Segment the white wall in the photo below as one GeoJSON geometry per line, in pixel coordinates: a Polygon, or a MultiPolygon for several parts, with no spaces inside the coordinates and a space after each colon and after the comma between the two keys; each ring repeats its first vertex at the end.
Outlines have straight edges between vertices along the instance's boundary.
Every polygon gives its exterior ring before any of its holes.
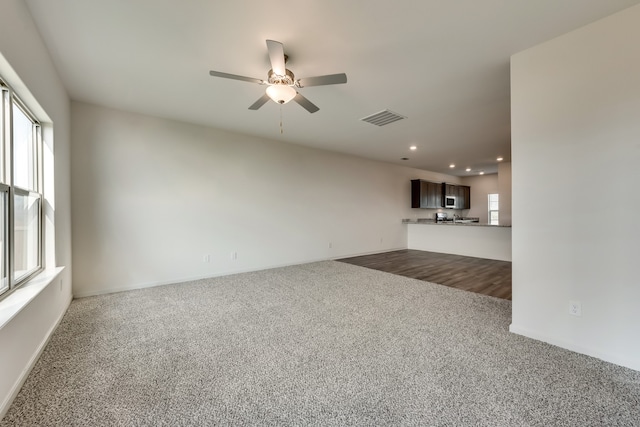
{"type": "Polygon", "coordinates": [[[499,223],[502,225],[512,225],[512,178],[511,163],[500,163],[498,166],[498,181],[499,203],[499,223]]]}
{"type": "Polygon", "coordinates": [[[406,229],[401,220],[410,216],[410,180],[417,178],[453,181],[457,178],[289,144],[226,132],[210,128],[118,111],[78,102],[72,102],[72,194],[74,262],[74,295],[81,296],[237,272],[406,247],[406,229]],[[203,262],[205,254],[211,256],[210,262],[203,262]]]}
{"type": "MultiPolygon", "coordinates": [[[[71,297],[71,256],[69,170],[69,100],[26,6],[22,0],[3,0],[0,15],[0,73],[39,117],[46,119],[44,124],[46,173],[55,173],[55,188],[45,188],[46,242],[47,253],[45,257],[47,266],[66,265],[61,277],[45,289],[22,311],[0,329],[0,418],[6,410],[47,338],[67,308],[71,297]],[[54,125],[51,132],[51,123],[46,122],[50,119],[54,125]],[[55,233],[51,229],[55,223],[55,233]]],[[[0,300],[0,311],[4,307],[0,300]]]]}
{"type": "Polygon", "coordinates": [[[471,209],[468,210],[465,216],[479,218],[479,223],[487,224],[489,222],[488,213],[488,195],[491,194],[498,193],[498,174],[487,174],[468,177],[464,177],[462,180],[463,184],[471,187],[471,191],[470,195],[471,199],[471,209]]]}
{"type": "Polygon", "coordinates": [[[636,219],[640,208],[640,48],[640,6],[636,6],[513,56],[512,61],[512,127],[513,231],[513,315],[511,331],[640,370],[640,284],[637,265],[640,252],[640,222],[636,219]],[[569,300],[581,301],[582,317],[568,315],[569,300]],[[553,211],[565,214],[548,218],[540,214],[553,211]]]}

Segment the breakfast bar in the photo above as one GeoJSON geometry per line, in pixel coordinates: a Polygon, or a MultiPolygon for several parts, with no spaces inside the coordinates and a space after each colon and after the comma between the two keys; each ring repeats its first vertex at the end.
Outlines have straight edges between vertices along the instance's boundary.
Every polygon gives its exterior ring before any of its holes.
{"type": "Polygon", "coordinates": [[[494,225],[472,222],[437,222],[432,220],[410,219],[404,219],[403,223],[407,224],[407,235],[408,249],[411,249],[468,256],[506,261],[511,261],[511,226],[503,225],[494,225]]]}

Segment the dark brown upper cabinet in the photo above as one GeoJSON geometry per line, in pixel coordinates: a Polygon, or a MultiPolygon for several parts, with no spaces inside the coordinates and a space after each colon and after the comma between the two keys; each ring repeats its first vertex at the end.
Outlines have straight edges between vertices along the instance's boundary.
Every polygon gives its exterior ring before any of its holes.
{"type": "Polygon", "coordinates": [[[470,209],[470,186],[459,185],[458,188],[457,209],[470,209]]]}
{"type": "Polygon", "coordinates": [[[422,180],[411,180],[411,204],[412,208],[429,208],[433,209],[444,208],[445,196],[455,197],[455,202],[454,209],[470,209],[470,187],[444,183],[439,183],[422,180]]]}
{"type": "Polygon", "coordinates": [[[442,208],[442,183],[438,183],[421,180],[411,180],[412,202],[412,208],[442,208]]]}

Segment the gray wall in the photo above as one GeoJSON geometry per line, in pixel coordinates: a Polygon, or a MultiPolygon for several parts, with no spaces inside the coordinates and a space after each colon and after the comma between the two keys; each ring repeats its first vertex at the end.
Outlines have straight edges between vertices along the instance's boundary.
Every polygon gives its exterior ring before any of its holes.
{"type": "MultiPolygon", "coordinates": [[[[24,1],[20,0],[3,0],[0,15],[0,73],[43,122],[45,145],[45,173],[50,178],[45,189],[45,260],[48,268],[58,265],[67,266],[60,279],[48,286],[15,316],[0,328],[0,418],[7,408],[57,323],[70,303],[71,295],[71,236],[69,158],[70,111],[68,98],[24,1]]],[[[0,301],[0,315],[6,310],[10,301],[0,301]]],[[[14,303],[21,299],[17,292],[11,296],[14,303]]]]}
{"type": "Polygon", "coordinates": [[[410,180],[417,178],[456,182],[458,178],[209,128],[73,102],[72,107],[72,168],[74,271],[74,295],[81,296],[237,272],[407,247],[406,228],[400,221],[410,216],[410,180]]]}
{"type": "Polygon", "coordinates": [[[636,6],[513,56],[512,61],[512,131],[513,237],[513,318],[511,331],[640,370],[640,286],[637,263],[640,252],[640,221],[635,220],[640,208],[640,119],[640,48],[640,6],[636,6]],[[581,301],[582,317],[569,315],[569,301],[581,301]]]}
{"type": "Polygon", "coordinates": [[[494,193],[498,193],[498,174],[488,174],[463,178],[463,184],[471,187],[471,208],[467,211],[463,211],[465,216],[474,217],[478,217],[480,223],[488,224],[488,195],[494,193]]]}

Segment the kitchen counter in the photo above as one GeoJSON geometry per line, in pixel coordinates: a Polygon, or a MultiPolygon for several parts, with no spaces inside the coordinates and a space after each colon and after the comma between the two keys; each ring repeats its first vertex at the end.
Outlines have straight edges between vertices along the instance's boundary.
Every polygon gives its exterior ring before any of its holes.
{"type": "Polygon", "coordinates": [[[511,227],[511,225],[497,225],[484,223],[474,222],[465,221],[465,220],[455,222],[453,221],[445,221],[437,222],[432,219],[403,219],[401,223],[410,224],[417,224],[438,225],[461,226],[473,226],[496,227],[511,227]]]}
{"type": "Polygon", "coordinates": [[[511,226],[490,225],[485,223],[467,222],[469,223],[436,222],[432,219],[406,219],[402,221],[407,226],[407,248],[411,249],[473,257],[506,261],[511,261],[511,226]]]}

